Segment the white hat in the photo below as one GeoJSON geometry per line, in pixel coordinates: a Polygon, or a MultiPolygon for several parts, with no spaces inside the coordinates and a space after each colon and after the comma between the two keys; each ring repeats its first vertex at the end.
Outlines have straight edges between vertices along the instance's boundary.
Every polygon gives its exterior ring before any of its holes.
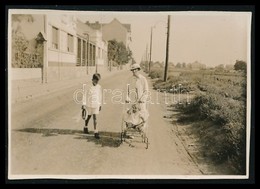
{"type": "Polygon", "coordinates": [[[139,64],[135,63],[136,64],[132,64],[130,69],[131,71],[135,69],[139,69],[140,70],[141,69],[139,64]]]}

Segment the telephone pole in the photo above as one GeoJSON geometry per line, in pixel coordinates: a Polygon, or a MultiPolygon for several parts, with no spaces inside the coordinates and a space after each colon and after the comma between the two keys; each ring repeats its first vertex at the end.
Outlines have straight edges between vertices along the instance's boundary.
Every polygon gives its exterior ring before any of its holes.
{"type": "Polygon", "coordinates": [[[146,44],[146,49],[145,58],[145,62],[147,65],[147,70],[149,74],[149,66],[148,57],[149,59],[148,55],[149,57],[148,52],[148,44],[146,44]]]}
{"type": "MultiPolygon", "coordinates": [[[[44,83],[48,83],[48,52],[47,54],[48,48],[48,44],[46,43],[50,43],[46,41],[46,39],[43,42],[43,61],[42,76],[42,82],[44,83]]],[[[48,16],[44,15],[44,32],[45,38],[46,38],[48,29],[47,30],[48,16]]]]}
{"type": "Polygon", "coordinates": [[[152,39],[153,31],[153,27],[151,27],[151,31],[150,40],[150,50],[149,63],[149,74],[151,69],[151,64],[152,50],[152,39]]]}
{"type": "Polygon", "coordinates": [[[168,58],[169,44],[170,30],[170,15],[168,15],[167,31],[167,35],[166,50],[166,58],[165,65],[164,78],[164,82],[168,81],[167,80],[168,63],[168,58]]]}

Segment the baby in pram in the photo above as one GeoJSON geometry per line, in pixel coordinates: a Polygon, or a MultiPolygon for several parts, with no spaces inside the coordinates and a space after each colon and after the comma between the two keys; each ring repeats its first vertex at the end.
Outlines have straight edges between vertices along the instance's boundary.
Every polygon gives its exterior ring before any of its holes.
{"type": "Polygon", "coordinates": [[[130,108],[127,108],[125,113],[124,114],[124,120],[126,124],[126,128],[124,129],[134,128],[132,129],[137,129],[139,131],[143,131],[144,128],[146,124],[145,124],[148,118],[148,112],[144,109],[143,111],[142,108],[141,109],[140,104],[136,103],[138,104],[129,104],[130,108]]]}

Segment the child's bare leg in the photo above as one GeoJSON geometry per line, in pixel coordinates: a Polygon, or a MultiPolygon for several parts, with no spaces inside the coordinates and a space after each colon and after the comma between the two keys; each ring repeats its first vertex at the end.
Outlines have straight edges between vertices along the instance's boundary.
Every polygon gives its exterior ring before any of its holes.
{"type": "Polygon", "coordinates": [[[85,126],[87,127],[90,119],[91,117],[91,115],[88,115],[87,119],[85,121],[85,126]]]}
{"type": "Polygon", "coordinates": [[[96,114],[93,114],[93,118],[94,130],[96,130],[97,124],[97,118],[96,114]]]}
{"type": "Polygon", "coordinates": [[[85,120],[84,133],[88,133],[87,134],[89,133],[88,128],[88,124],[91,117],[91,115],[88,115],[87,119],[85,120]]]}

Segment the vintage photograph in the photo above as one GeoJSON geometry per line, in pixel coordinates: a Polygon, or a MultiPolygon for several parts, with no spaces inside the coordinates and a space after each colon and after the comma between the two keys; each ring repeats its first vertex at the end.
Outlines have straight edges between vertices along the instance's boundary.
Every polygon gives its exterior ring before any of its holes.
{"type": "Polygon", "coordinates": [[[39,9],[8,9],[8,180],[29,179],[203,179],[247,179],[249,175],[249,160],[251,123],[251,36],[252,12],[243,11],[155,11],[145,12],[57,10],[39,9]]]}

